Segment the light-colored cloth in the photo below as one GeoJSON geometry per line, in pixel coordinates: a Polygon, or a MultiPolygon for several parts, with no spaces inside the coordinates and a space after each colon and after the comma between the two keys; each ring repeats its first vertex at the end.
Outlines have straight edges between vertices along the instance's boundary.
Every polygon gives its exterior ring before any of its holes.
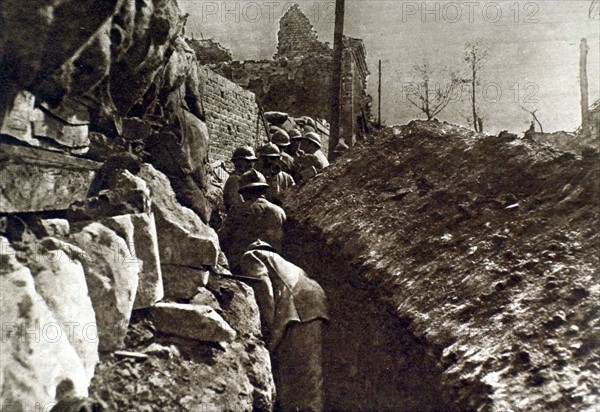
{"type": "Polygon", "coordinates": [[[283,236],[283,225],[286,219],[285,211],[278,206],[270,202],[265,197],[261,197],[251,201],[244,202],[238,207],[232,208],[226,219],[222,228],[219,232],[219,236],[222,248],[226,255],[232,271],[237,271],[241,257],[250,244],[259,239],[264,240],[278,250],[281,250],[281,244],[283,236]]]}
{"type": "Polygon", "coordinates": [[[316,164],[315,166],[319,172],[323,170],[325,168],[329,166],[329,162],[324,154],[321,150],[317,150],[313,155],[314,156],[316,160],[316,164]]]}
{"type": "Polygon", "coordinates": [[[329,166],[329,162],[321,150],[317,150],[314,154],[302,154],[295,158],[295,171],[294,175],[300,180],[304,181],[323,171],[327,167],[329,166]]]}

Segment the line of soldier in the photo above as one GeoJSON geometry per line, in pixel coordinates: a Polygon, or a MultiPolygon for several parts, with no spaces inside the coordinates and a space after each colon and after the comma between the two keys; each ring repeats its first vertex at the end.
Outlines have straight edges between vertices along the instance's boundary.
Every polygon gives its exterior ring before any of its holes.
{"type": "Polygon", "coordinates": [[[219,231],[220,242],[229,262],[232,273],[244,279],[253,287],[260,313],[262,333],[271,355],[273,374],[277,391],[276,411],[322,411],[324,406],[322,361],[322,340],[323,326],[328,320],[325,294],[320,285],[309,277],[304,270],[281,256],[284,223],[286,219],[285,211],[277,205],[279,193],[299,181],[305,181],[321,172],[329,164],[321,151],[321,139],[317,133],[311,131],[302,136],[298,130],[292,130],[290,134],[280,129],[273,132],[271,142],[257,149],[258,158],[251,147],[241,147],[235,150],[232,157],[235,168],[224,187],[224,204],[228,213],[223,226],[219,231]]]}

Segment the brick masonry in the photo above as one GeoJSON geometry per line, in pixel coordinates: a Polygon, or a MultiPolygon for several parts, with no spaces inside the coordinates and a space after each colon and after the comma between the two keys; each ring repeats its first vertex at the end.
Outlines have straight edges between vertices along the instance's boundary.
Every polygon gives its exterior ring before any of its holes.
{"type": "Polygon", "coordinates": [[[242,145],[249,145],[255,147],[267,141],[266,131],[260,119],[259,110],[254,93],[223,77],[206,67],[200,67],[204,81],[202,87],[203,93],[202,100],[211,141],[209,157],[211,163],[229,160],[234,149],[242,145]]]}

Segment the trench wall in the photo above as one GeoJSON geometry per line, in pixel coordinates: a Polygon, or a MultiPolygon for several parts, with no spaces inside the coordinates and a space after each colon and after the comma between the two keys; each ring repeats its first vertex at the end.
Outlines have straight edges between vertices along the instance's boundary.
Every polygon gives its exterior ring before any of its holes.
{"type": "Polygon", "coordinates": [[[311,277],[319,282],[327,294],[330,319],[324,338],[323,349],[326,410],[331,411],[353,410],[368,411],[447,411],[449,405],[456,405],[457,410],[471,410],[467,405],[460,405],[452,389],[444,387],[440,359],[441,353],[428,346],[411,332],[409,319],[395,317],[393,310],[380,300],[378,287],[365,281],[363,268],[349,264],[354,258],[340,254],[341,248],[322,237],[318,229],[292,218],[287,223],[283,249],[286,258],[304,268],[311,277]]]}

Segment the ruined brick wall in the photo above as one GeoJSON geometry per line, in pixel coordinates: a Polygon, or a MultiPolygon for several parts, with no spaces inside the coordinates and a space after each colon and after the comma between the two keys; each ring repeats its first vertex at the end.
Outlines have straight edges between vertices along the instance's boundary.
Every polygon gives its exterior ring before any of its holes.
{"type": "Polygon", "coordinates": [[[286,13],[280,21],[280,27],[278,35],[278,49],[274,59],[285,58],[292,58],[302,56],[331,54],[332,50],[328,45],[319,41],[317,34],[309,20],[303,13],[298,5],[294,4],[286,13]]]}
{"type": "Polygon", "coordinates": [[[371,98],[367,93],[367,78],[369,74],[366,64],[366,54],[363,41],[359,39],[344,37],[344,44],[342,82],[342,120],[341,124],[342,128],[341,134],[345,139],[347,144],[350,146],[364,137],[366,122],[370,117],[371,98]]]}
{"type": "Polygon", "coordinates": [[[206,122],[211,141],[209,157],[211,162],[223,160],[229,160],[234,149],[239,146],[244,145],[256,146],[266,141],[267,137],[263,124],[259,120],[259,109],[255,98],[255,94],[234,83],[206,67],[201,67],[204,80],[203,89],[203,105],[206,117],[206,122]]]}
{"type": "Polygon", "coordinates": [[[256,94],[263,106],[265,111],[280,111],[285,112],[295,117],[306,116],[317,118],[329,119],[329,93],[332,58],[316,56],[307,58],[297,58],[292,60],[268,61],[249,61],[215,65],[211,66],[215,71],[256,94]]]}

